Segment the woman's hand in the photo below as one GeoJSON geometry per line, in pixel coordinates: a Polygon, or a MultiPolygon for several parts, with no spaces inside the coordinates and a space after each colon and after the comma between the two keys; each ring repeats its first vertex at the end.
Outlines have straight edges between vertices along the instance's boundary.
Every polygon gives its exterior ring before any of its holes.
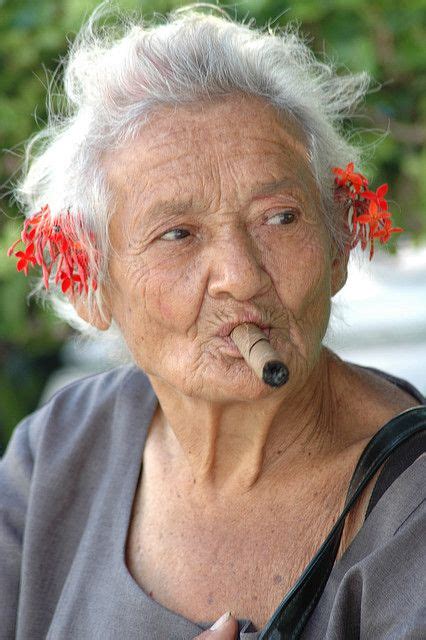
{"type": "Polygon", "coordinates": [[[236,619],[232,616],[230,612],[226,612],[222,617],[217,620],[212,627],[194,638],[194,640],[205,640],[209,639],[214,640],[236,640],[237,636],[238,626],[236,619]]]}

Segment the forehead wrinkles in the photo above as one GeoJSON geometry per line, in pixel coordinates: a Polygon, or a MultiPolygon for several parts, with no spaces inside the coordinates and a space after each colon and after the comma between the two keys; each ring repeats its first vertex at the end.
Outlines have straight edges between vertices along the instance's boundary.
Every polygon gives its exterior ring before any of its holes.
{"type": "Polygon", "coordinates": [[[245,121],[240,117],[231,121],[225,115],[222,104],[218,113],[210,108],[205,112],[188,113],[185,108],[173,110],[172,115],[163,113],[155,114],[154,118],[141,133],[139,139],[107,159],[109,174],[119,194],[122,206],[128,200],[147,198],[147,192],[152,190],[157,198],[167,194],[173,186],[178,193],[185,191],[187,196],[193,194],[195,185],[203,191],[222,190],[230,183],[231,190],[238,182],[240,161],[246,171],[242,174],[249,189],[258,182],[262,182],[266,175],[289,173],[304,188],[313,177],[310,169],[309,154],[297,125],[290,120],[283,122],[278,112],[261,109],[257,111],[250,106],[251,120],[245,121]],[[255,162],[258,155],[272,160],[266,171],[255,162]],[[253,169],[244,165],[245,161],[253,158],[253,169]],[[192,177],[186,185],[182,178],[185,173],[192,177]],[[158,189],[160,182],[164,180],[164,190],[158,189]]]}
{"type": "Polygon", "coordinates": [[[247,154],[253,155],[261,151],[278,149],[287,154],[293,154],[302,162],[308,164],[310,155],[303,136],[296,128],[294,124],[290,122],[282,123],[278,119],[265,121],[261,118],[252,122],[241,122],[241,117],[237,121],[241,124],[205,119],[195,118],[189,121],[184,119],[172,124],[167,121],[163,123],[166,130],[160,128],[156,130],[155,139],[148,142],[145,146],[146,153],[152,156],[163,155],[185,156],[192,148],[194,155],[204,155],[211,150],[234,153],[239,150],[247,154]],[[180,154],[180,148],[185,151],[180,154]]]}
{"type": "Polygon", "coordinates": [[[213,143],[225,142],[227,146],[260,141],[260,143],[271,142],[278,140],[286,147],[292,149],[303,159],[309,159],[305,133],[298,123],[290,116],[286,117],[273,106],[257,96],[234,95],[211,102],[200,101],[189,105],[173,107],[164,107],[152,114],[152,118],[141,133],[148,131],[148,144],[144,146],[148,151],[153,147],[166,150],[170,142],[206,149],[206,142],[213,143]]]}
{"type": "Polygon", "coordinates": [[[186,183],[186,188],[197,183],[206,186],[213,185],[216,180],[230,178],[231,186],[234,179],[240,184],[245,183],[249,191],[254,185],[267,181],[268,177],[288,175],[304,186],[310,173],[310,167],[305,160],[307,151],[303,148],[303,158],[295,158],[294,149],[285,148],[278,140],[267,141],[259,139],[263,146],[252,148],[248,145],[224,145],[222,149],[212,146],[196,148],[190,145],[187,149],[181,149],[168,143],[164,148],[170,149],[170,153],[158,153],[158,148],[154,154],[142,149],[140,154],[136,149],[127,157],[117,158],[111,166],[110,174],[115,184],[127,191],[138,190],[147,187],[157,187],[162,185],[166,188],[174,184],[180,187],[186,183]]]}

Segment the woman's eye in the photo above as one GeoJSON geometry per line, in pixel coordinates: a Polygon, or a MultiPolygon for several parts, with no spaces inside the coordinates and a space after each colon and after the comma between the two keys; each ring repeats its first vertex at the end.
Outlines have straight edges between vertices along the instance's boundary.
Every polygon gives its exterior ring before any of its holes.
{"type": "Polygon", "coordinates": [[[185,238],[190,234],[187,230],[180,228],[176,228],[168,231],[161,236],[161,239],[169,241],[177,240],[181,240],[185,238]]]}
{"type": "Polygon", "coordinates": [[[283,225],[290,224],[295,221],[296,217],[296,213],[290,210],[286,210],[278,213],[267,220],[267,224],[278,225],[283,225]]]}

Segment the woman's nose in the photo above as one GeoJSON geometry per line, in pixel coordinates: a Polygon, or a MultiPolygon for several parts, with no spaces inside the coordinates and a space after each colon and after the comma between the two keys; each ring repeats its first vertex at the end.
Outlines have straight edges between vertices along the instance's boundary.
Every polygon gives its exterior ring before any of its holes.
{"type": "Polygon", "coordinates": [[[248,300],[260,295],[268,290],[271,284],[270,278],[263,266],[261,259],[261,252],[254,242],[244,231],[225,238],[218,239],[211,250],[208,290],[209,295],[213,298],[231,296],[238,300],[248,300]]]}

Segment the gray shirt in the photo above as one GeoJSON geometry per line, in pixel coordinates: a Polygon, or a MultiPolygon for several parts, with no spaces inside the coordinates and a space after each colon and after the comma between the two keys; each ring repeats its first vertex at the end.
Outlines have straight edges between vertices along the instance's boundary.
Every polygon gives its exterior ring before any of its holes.
{"type": "MultiPolygon", "coordinates": [[[[157,603],[134,581],[125,564],[125,545],[148,427],[158,402],[147,377],[137,368],[127,366],[82,380],[63,389],[49,402],[18,425],[0,465],[0,639],[37,640],[88,640],[105,639],[189,640],[211,625],[213,621],[191,621],[157,603]]],[[[336,562],[322,596],[303,634],[304,640],[391,640],[426,639],[424,533],[425,455],[417,458],[389,487],[378,501],[341,559],[336,562]]],[[[240,638],[253,639],[258,635],[248,620],[239,620],[240,638]]]]}

